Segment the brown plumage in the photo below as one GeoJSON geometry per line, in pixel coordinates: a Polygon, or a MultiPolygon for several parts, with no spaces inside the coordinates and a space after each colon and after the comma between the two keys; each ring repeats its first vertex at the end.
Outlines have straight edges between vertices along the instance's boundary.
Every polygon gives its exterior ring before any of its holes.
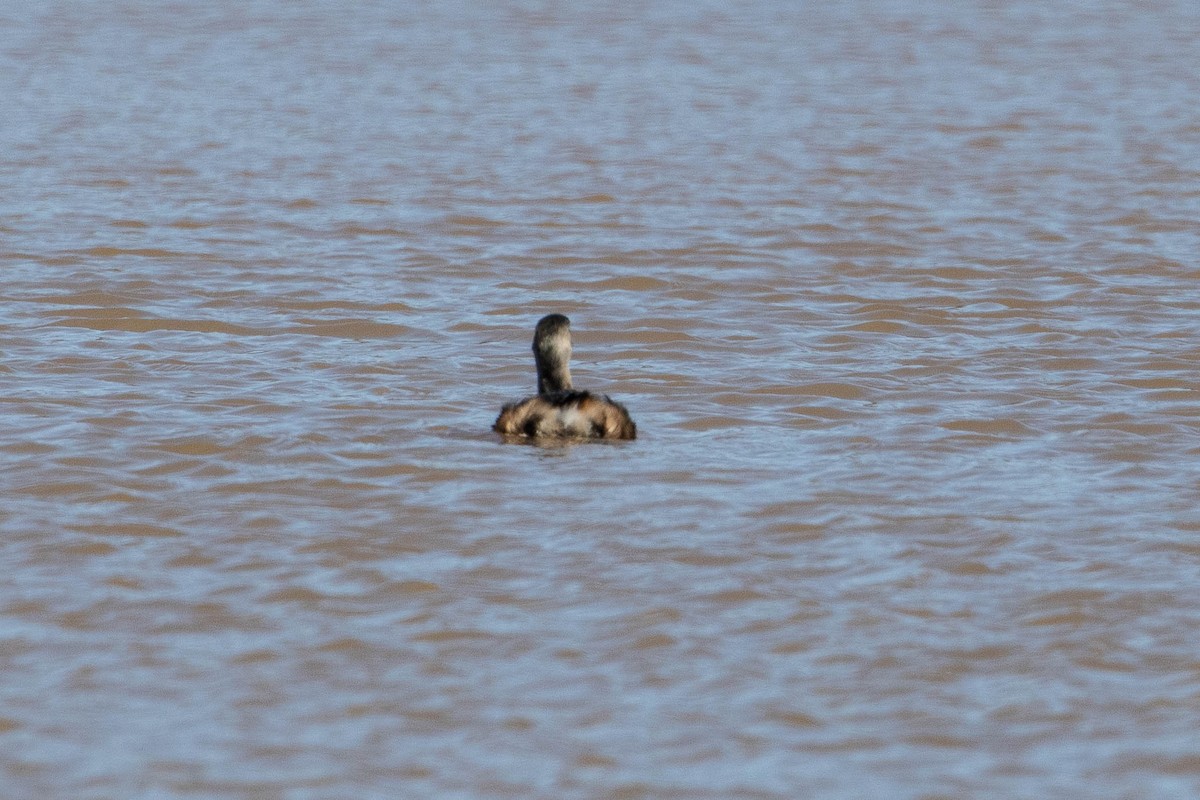
{"type": "Polygon", "coordinates": [[[533,347],[538,379],[538,395],[504,406],[493,427],[494,431],[507,435],[535,438],[577,438],[632,439],[636,438],[636,426],[624,406],[608,397],[572,388],[569,366],[571,351],[569,319],[562,314],[551,314],[541,319],[536,326],[533,347]]]}

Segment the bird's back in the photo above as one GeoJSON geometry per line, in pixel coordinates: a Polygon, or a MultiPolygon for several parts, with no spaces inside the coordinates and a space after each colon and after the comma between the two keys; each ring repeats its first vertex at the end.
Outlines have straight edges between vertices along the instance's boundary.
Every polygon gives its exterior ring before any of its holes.
{"type": "Polygon", "coordinates": [[[586,391],[568,390],[533,396],[519,402],[504,406],[493,427],[495,431],[503,434],[531,437],[594,438],[609,439],[635,439],[636,426],[624,406],[603,395],[596,395],[586,391]]]}

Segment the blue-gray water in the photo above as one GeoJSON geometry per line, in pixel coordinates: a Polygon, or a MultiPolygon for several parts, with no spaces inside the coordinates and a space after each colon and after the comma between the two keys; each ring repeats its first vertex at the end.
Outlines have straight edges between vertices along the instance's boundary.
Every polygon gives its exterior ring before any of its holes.
{"type": "Polygon", "coordinates": [[[1192,798],[1200,794],[1200,379],[1200,265],[1200,9],[1187,1],[1115,2],[592,3],[72,2],[0,9],[0,500],[0,796],[7,798],[1018,798],[1192,798]],[[551,310],[573,318],[576,382],[626,402],[642,434],[634,443],[541,447],[504,444],[488,430],[501,404],[533,391],[532,324],[551,310]]]}

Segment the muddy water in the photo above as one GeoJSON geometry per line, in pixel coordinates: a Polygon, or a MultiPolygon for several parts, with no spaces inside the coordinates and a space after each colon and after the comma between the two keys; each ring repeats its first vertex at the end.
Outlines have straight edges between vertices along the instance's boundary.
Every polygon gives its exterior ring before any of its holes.
{"type": "Polygon", "coordinates": [[[711,3],[295,3],[261,0],[196,4],[55,2],[0,10],[0,384],[0,774],[5,798],[1046,798],[1192,798],[1200,791],[1200,381],[1199,377],[1200,10],[1181,2],[711,3]],[[632,444],[543,447],[502,444],[488,429],[501,403],[532,391],[531,326],[550,310],[573,317],[576,382],[624,400],[642,431],[632,444]]]}

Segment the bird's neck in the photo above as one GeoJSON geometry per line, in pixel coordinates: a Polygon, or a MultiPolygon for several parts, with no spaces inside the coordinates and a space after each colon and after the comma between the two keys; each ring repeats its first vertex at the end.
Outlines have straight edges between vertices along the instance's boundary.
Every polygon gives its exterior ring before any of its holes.
{"type": "Polygon", "coordinates": [[[572,382],[568,364],[565,360],[547,359],[538,359],[538,394],[547,394],[572,389],[572,382]]]}

